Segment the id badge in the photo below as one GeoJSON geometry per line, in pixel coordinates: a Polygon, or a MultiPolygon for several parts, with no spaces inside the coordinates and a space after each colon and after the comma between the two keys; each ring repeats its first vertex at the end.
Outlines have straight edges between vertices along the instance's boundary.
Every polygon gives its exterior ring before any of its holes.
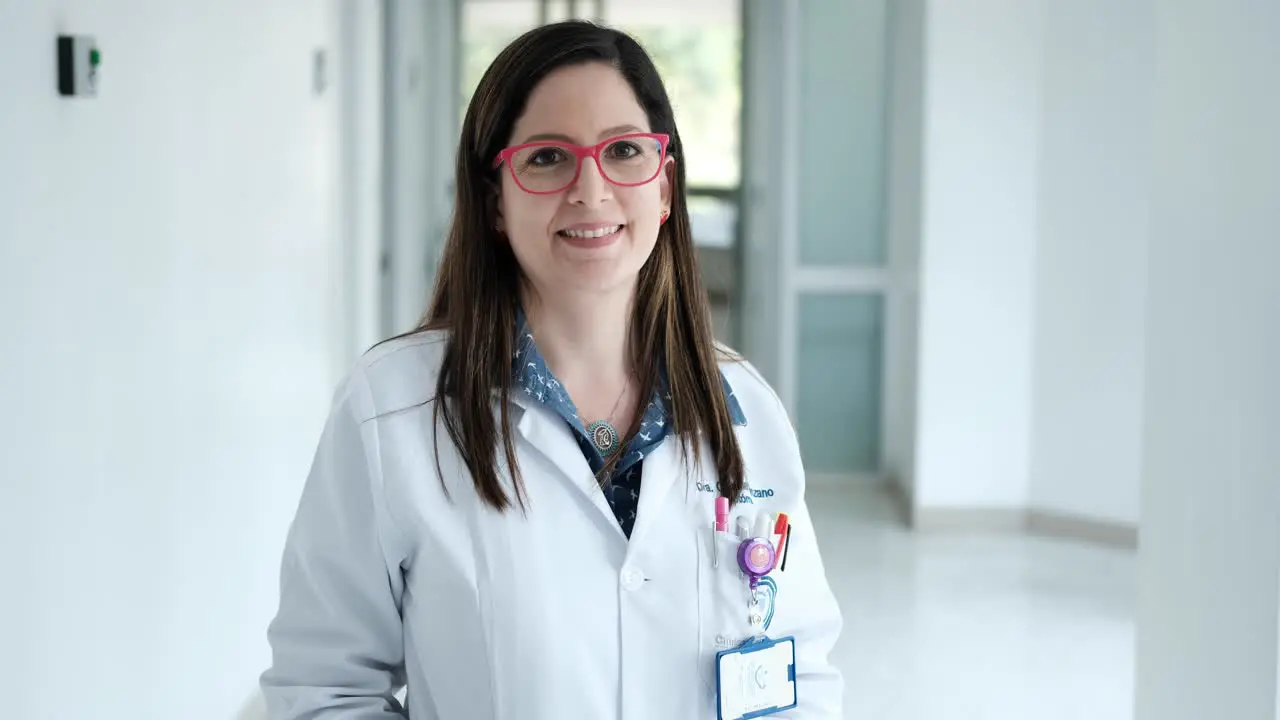
{"type": "Polygon", "coordinates": [[[794,708],[798,705],[795,665],[795,641],[793,636],[776,639],[750,639],[738,647],[719,652],[716,656],[717,720],[746,720],[768,716],[794,708]]]}

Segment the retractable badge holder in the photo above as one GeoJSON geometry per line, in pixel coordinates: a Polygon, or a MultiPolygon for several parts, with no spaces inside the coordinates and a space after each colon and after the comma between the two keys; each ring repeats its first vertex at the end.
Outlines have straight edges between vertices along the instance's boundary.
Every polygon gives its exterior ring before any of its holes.
{"type": "Polygon", "coordinates": [[[737,555],[739,567],[748,580],[752,599],[749,620],[758,640],[766,630],[773,616],[773,608],[777,587],[773,580],[767,577],[776,564],[777,551],[774,545],[769,539],[756,537],[746,539],[740,544],[737,555]]]}
{"type": "Polygon", "coordinates": [[[749,614],[753,635],[737,647],[717,653],[717,715],[722,720],[744,720],[769,716],[796,707],[798,703],[795,672],[795,640],[791,637],[770,640],[765,634],[772,620],[777,588],[775,581],[768,576],[778,562],[777,549],[769,538],[753,537],[742,541],[736,553],[739,567],[748,580],[751,598],[749,614]]]}

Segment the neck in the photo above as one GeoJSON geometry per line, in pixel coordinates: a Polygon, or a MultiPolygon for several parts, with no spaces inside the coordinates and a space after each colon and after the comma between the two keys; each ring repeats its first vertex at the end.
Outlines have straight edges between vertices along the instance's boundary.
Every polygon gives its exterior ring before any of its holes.
{"type": "Polygon", "coordinates": [[[541,353],[554,374],[571,387],[580,384],[610,387],[617,387],[629,377],[633,370],[629,350],[630,321],[632,300],[631,293],[614,293],[584,297],[571,297],[526,293],[524,300],[524,309],[541,353]]]}

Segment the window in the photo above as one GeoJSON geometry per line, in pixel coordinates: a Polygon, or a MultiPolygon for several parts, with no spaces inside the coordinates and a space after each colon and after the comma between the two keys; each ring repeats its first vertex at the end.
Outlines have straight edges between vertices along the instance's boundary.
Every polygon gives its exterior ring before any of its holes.
{"type": "Polygon", "coordinates": [[[502,49],[524,32],[538,25],[540,3],[535,0],[468,0],[461,5],[460,82],[459,124],[461,123],[472,95],[487,68],[502,49]]]}
{"type": "MultiPolygon", "coordinates": [[[[741,18],[737,0],[699,0],[692,2],[629,0],[613,0],[603,3],[603,21],[636,37],[650,54],[663,77],[674,108],[685,149],[687,179],[693,192],[701,188],[725,190],[738,188],[740,180],[741,72],[741,18]]],[[[462,8],[461,118],[479,80],[498,52],[522,33],[539,24],[543,4],[535,0],[469,0],[462,8]]],[[[579,3],[549,2],[546,17],[550,22],[567,16],[567,5],[576,5],[580,16],[593,11],[597,3],[584,1],[579,3]]]]}

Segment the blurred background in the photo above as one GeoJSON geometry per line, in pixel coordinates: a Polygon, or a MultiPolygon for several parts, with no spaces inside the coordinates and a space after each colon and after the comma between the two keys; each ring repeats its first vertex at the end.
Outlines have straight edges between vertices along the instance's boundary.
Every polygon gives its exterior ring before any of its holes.
{"type": "Polygon", "coordinates": [[[0,400],[1,716],[17,718],[261,718],[256,679],[270,661],[264,631],[275,609],[280,551],[336,383],[364,348],[415,325],[428,295],[450,214],[456,137],[472,90],[496,52],[526,29],[572,16],[598,20],[635,34],[664,73],[684,142],[695,237],[719,337],[745,354],[777,389],[799,432],[820,541],[847,623],[835,657],[846,674],[846,717],[912,720],[1275,720],[1280,704],[1280,382],[1280,91],[1280,4],[1258,0],[562,0],[0,0],[0,400]],[[60,75],[56,38],[78,37],[65,51],[84,75],[60,75]]]}

